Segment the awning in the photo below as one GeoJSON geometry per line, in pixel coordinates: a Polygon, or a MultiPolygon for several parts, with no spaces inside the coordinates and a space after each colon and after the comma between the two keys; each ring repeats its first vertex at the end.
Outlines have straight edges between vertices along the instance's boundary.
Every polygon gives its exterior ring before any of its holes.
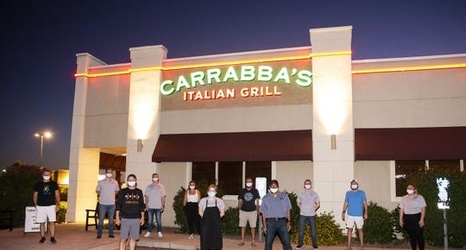
{"type": "Polygon", "coordinates": [[[438,127],[434,128],[397,128],[375,129],[355,129],[355,160],[435,160],[462,159],[466,159],[466,127],[438,127]]]}
{"type": "Polygon", "coordinates": [[[152,162],[178,162],[207,161],[272,161],[295,160],[312,160],[312,134],[311,130],[292,131],[252,132],[218,133],[182,134],[162,134],[159,138],[152,157],[152,162]]]}

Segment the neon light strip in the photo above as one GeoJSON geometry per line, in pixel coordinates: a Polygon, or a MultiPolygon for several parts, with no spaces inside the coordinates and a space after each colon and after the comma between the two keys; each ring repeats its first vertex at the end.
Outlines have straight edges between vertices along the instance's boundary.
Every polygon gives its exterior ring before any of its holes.
{"type": "Polygon", "coordinates": [[[382,68],[370,69],[352,70],[352,74],[363,74],[378,73],[399,72],[415,71],[424,70],[446,69],[462,68],[466,68],[466,63],[462,63],[458,64],[452,64],[434,65],[414,66],[400,67],[382,68]]]}
{"type": "Polygon", "coordinates": [[[197,64],[186,65],[167,67],[159,67],[161,66],[151,67],[137,68],[111,72],[99,73],[90,74],[86,73],[76,73],[74,77],[86,77],[90,78],[95,77],[109,76],[118,75],[128,74],[132,72],[138,72],[154,70],[160,70],[167,71],[169,70],[186,69],[204,67],[214,67],[225,66],[242,64],[253,63],[277,62],[279,61],[302,60],[308,59],[314,57],[333,56],[346,55],[350,55],[352,51],[339,51],[341,52],[317,53],[310,53],[309,55],[299,56],[285,57],[262,59],[256,59],[235,61],[225,62],[209,63],[197,64]]]}

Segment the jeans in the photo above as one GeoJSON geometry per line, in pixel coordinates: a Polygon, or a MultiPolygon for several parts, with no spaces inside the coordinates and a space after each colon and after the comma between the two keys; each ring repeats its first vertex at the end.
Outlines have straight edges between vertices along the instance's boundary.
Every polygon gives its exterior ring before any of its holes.
{"type": "Polygon", "coordinates": [[[265,250],[272,250],[273,242],[276,235],[278,234],[282,244],[284,250],[289,250],[293,249],[291,247],[290,238],[287,226],[287,221],[284,219],[280,220],[268,219],[266,221],[267,230],[266,233],[266,237],[265,250]]]}
{"type": "Polygon", "coordinates": [[[109,231],[109,235],[113,235],[114,223],[114,219],[115,205],[105,205],[99,204],[99,209],[98,213],[99,215],[99,219],[97,235],[101,236],[102,234],[104,218],[105,218],[105,214],[107,213],[109,221],[109,227],[108,225],[109,231]]]}
{"type": "Polygon", "coordinates": [[[306,222],[309,222],[310,226],[312,241],[313,248],[317,248],[316,228],[315,220],[315,216],[306,216],[300,215],[299,222],[300,227],[299,228],[299,232],[298,245],[305,245],[303,244],[304,238],[304,234],[306,227],[306,222]]]}
{"type": "Polygon", "coordinates": [[[161,232],[162,230],[161,211],[161,209],[148,209],[148,228],[148,232],[151,232],[153,227],[154,215],[155,215],[156,224],[157,228],[157,232],[161,232]]]}

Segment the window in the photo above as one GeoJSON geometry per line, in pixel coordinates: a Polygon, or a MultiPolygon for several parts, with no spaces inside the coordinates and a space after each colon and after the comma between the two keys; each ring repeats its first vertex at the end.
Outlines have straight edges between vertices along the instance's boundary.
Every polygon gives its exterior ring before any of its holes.
{"type": "Polygon", "coordinates": [[[204,180],[208,181],[208,183],[218,183],[219,187],[224,190],[226,195],[237,195],[244,185],[244,178],[249,177],[255,179],[255,177],[266,177],[270,181],[272,169],[272,165],[270,161],[258,162],[192,162],[192,179],[197,181],[204,180]]]}

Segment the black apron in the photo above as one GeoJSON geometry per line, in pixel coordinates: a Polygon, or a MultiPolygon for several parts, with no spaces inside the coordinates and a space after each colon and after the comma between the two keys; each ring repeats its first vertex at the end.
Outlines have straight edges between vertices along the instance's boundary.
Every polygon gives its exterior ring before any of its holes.
{"type": "Polygon", "coordinates": [[[201,250],[213,249],[218,250],[222,250],[223,246],[221,223],[220,211],[217,206],[217,200],[215,200],[215,207],[208,207],[208,200],[206,200],[206,207],[204,211],[203,216],[201,220],[201,250]]]}

